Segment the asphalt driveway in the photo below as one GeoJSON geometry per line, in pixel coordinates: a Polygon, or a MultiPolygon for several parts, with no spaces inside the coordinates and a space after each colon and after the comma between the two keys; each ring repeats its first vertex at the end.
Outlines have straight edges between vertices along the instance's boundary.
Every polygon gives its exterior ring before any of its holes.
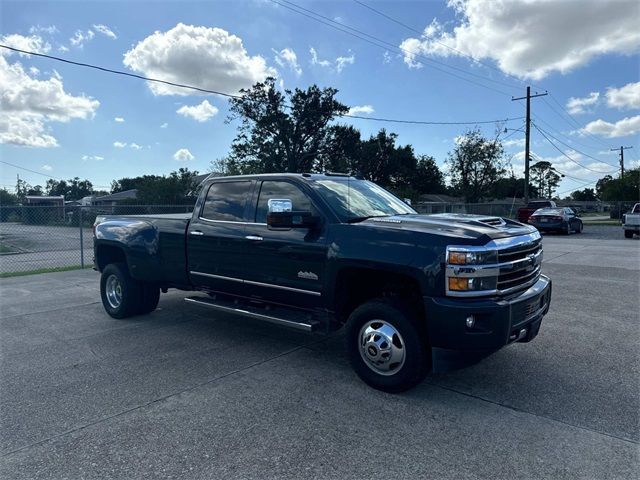
{"type": "Polygon", "coordinates": [[[362,384],[347,365],[339,335],[326,339],[238,318],[211,313],[184,303],[180,291],[161,296],[160,308],[151,315],[119,321],[106,316],[99,302],[98,275],[92,271],[76,271],[0,280],[0,478],[368,478],[638,478],[640,432],[639,291],[640,241],[544,236],[545,272],[554,279],[552,307],[535,342],[513,345],[469,368],[431,376],[417,388],[403,395],[383,394],[362,384]]]}

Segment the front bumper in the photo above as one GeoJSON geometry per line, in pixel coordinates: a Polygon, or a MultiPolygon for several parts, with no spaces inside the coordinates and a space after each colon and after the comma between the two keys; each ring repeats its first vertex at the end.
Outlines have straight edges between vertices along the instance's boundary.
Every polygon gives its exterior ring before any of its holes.
{"type": "Polygon", "coordinates": [[[427,326],[431,346],[444,349],[466,351],[494,351],[510,343],[531,341],[538,334],[543,316],[548,312],[551,299],[552,281],[542,274],[539,280],[528,289],[514,296],[507,298],[479,299],[465,299],[445,297],[423,297],[427,326]],[[466,320],[471,314],[475,320],[475,325],[471,328],[467,327],[466,320]]]}

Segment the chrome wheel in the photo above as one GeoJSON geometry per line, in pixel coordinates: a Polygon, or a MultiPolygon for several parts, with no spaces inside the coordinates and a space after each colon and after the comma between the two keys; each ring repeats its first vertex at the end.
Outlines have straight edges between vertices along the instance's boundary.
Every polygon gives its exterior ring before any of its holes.
{"type": "Polygon", "coordinates": [[[122,303],[122,286],[117,276],[112,274],[107,279],[105,287],[105,291],[107,300],[110,306],[115,309],[119,308],[122,303]]]}
{"type": "Polygon", "coordinates": [[[378,374],[387,376],[392,375],[399,371],[405,363],[405,345],[401,335],[392,325],[382,320],[370,320],[361,329],[359,335],[359,352],[366,365],[372,370],[378,374]]]}

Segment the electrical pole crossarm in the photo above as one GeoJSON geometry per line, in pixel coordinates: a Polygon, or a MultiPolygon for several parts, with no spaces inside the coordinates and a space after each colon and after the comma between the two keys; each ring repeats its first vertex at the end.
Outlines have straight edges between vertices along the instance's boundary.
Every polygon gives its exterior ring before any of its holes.
{"type": "Polygon", "coordinates": [[[621,178],[624,178],[624,150],[627,150],[633,148],[632,146],[626,146],[628,147],[620,146],[620,148],[613,148],[609,150],[613,151],[617,151],[619,150],[620,161],[621,173],[621,178]]]}

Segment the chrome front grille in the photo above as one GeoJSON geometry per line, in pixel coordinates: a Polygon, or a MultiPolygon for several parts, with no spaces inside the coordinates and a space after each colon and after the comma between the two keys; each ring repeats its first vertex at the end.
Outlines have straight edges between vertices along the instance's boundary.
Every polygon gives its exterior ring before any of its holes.
{"type": "Polygon", "coordinates": [[[473,297],[495,295],[505,295],[526,289],[535,283],[541,275],[542,247],[540,235],[537,231],[529,234],[493,240],[484,246],[480,247],[472,246],[447,246],[446,279],[446,292],[448,296],[473,297]],[[455,264],[449,261],[451,255],[457,255],[458,259],[461,253],[466,254],[467,263],[461,264],[455,264]],[[468,285],[468,290],[459,290],[460,279],[466,289],[468,285]]]}
{"type": "Polygon", "coordinates": [[[500,270],[498,278],[497,289],[502,293],[507,293],[516,290],[520,287],[531,285],[539,278],[541,272],[542,252],[541,238],[520,245],[498,250],[498,261],[500,265],[500,270]]]}

